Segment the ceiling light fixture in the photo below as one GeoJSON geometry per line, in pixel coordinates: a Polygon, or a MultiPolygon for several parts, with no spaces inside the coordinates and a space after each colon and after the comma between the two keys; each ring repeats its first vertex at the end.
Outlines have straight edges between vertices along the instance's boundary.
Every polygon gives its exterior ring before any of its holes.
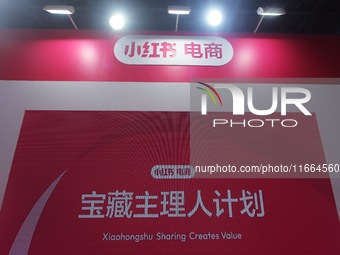
{"type": "Polygon", "coordinates": [[[208,14],[207,18],[208,22],[211,26],[216,26],[220,24],[222,22],[223,18],[222,14],[219,10],[213,9],[215,10],[211,10],[208,14]]]}
{"type": "Polygon", "coordinates": [[[57,5],[47,5],[42,9],[50,13],[55,14],[64,14],[68,15],[76,13],[75,12],[75,10],[73,6],[57,5]]]}
{"type": "Polygon", "coordinates": [[[76,30],[78,30],[78,29],[72,17],[70,15],[75,13],[75,10],[73,6],[57,5],[47,5],[42,9],[52,14],[57,14],[68,15],[69,18],[73,25],[76,30]]]}
{"type": "Polygon", "coordinates": [[[179,15],[186,15],[190,14],[191,10],[191,7],[189,6],[168,6],[168,14],[172,14],[177,15],[176,20],[175,32],[176,31],[178,31],[179,17],[179,15]]]}
{"type": "Polygon", "coordinates": [[[109,21],[111,27],[115,30],[121,30],[124,26],[125,24],[125,20],[123,15],[119,14],[114,14],[116,15],[112,15],[109,21]]]}
{"type": "Polygon", "coordinates": [[[282,8],[275,8],[269,7],[263,8],[265,7],[260,7],[257,9],[257,13],[258,15],[267,16],[276,16],[285,15],[286,13],[284,9],[282,8]]]}
{"type": "Polygon", "coordinates": [[[258,30],[262,22],[264,17],[267,16],[278,16],[285,15],[286,13],[284,9],[282,8],[264,7],[259,7],[257,10],[257,14],[261,16],[261,17],[254,31],[255,34],[258,30]]]}
{"type": "Polygon", "coordinates": [[[191,7],[189,6],[168,6],[168,14],[182,15],[186,15],[190,14],[191,11],[191,7]]]}

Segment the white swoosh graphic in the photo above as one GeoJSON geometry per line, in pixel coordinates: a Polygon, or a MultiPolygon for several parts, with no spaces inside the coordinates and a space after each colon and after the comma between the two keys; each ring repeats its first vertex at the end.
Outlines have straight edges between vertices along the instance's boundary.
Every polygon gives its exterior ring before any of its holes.
{"type": "Polygon", "coordinates": [[[39,219],[42,212],[50,196],[58,183],[67,170],[65,170],[47,189],[42,195],[31,210],[27,216],[18,233],[12,245],[9,255],[24,255],[28,254],[29,249],[34,232],[39,219]]]}

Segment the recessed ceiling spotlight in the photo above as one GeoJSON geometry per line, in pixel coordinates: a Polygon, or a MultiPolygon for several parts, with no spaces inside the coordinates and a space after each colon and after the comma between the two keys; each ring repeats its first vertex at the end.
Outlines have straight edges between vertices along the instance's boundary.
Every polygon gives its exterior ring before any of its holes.
{"type": "Polygon", "coordinates": [[[223,18],[222,13],[218,10],[214,9],[216,10],[213,10],[209,11],[207,18],[208,22],[211,26],[216,26],[220,24],[222,22],[223,18]]]}
{"type": "Polygon", "coordinates": [[[76,13],[75,12],[75,10],[73,6],[59,5],[47,5],[42,9],[50,13],[55,14],[64,14],[68,15],[76,13]]]}
{"type": "Polygon", "coordinates": [[[125,23],[125,20],[123,15],[121,14],[116,14],[112,16],[111,17],[109,21],[111,27],[116,30],[120,30],[124,27],[125,23]]]}

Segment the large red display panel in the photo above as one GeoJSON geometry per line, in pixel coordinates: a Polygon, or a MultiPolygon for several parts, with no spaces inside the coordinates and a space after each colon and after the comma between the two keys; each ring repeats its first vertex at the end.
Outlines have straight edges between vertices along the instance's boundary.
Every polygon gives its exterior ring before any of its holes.
{"type": "MultiPolygon", "coordinates": [[[[340,254],[338,243],[340,232],[336,208],[329,179],[257,179],[199,178],[188,175],[190,171],[190,112],[184,112],[35,111],[26,111],[19,138],[2,210],[0,237],[1,243],[0,250],[1,254],[64,254],[238,254],[340,254]],[[176,165],[176,174],[172,173],[176,165]]],[[[308,124],[313,140],[304,142],[315,148],[310,156],[324,160],[321,142],[315,118],[310,118],[308,124]]],[[[245,158],[261,148],[269,148],[262,144],[257,148],[240,143],[236,153],[242,153],[245,158]]],[[[243,132],[241,137],[245,141],[265,134],[274,139],[277,134],[264,131],[243,132]]],[[[224,152],[232,156],[235,152],[235,146],[224,152]]],[[[294,149],[285,156],[296,158],[294,149]]],[[[281,132],[279,140],[285,142],[285,133],[281,132]]],[[[295,129],[296,134],[304,130],[303,124],[301,129],[295,129]]],[[[297,144],[311,136],[302,137],[297,144]]],[[[226,142],[236,145],[232,139],[226,142]]]]}
{"type": "MultiPolygon", "coordinates": [[[[72,31],[10,30],[0,30],[0,80],[7,80],[74,81],[119,81],[188,82],[200,79],[217,79],[236,78],[240,81],[245,79],[252,82],[258,78],[339,78],[340,52],[340,36],[294,36],[239,34],[202,34],[205,37],[216,37],[226,39],[231,45],[234,53],[230,62],[221,66],[206,66],[202,60],[200,66],[180,65],[175,66],[170,63],[166,65],[133,65],[121,63],[115,55],[114,48],[117,43],[126,34],[119,34],[106,31],[72,31]]],[[[188,44],[193,43],[196,36],[203,36],[201,34],[175,33],[171,34],[166,33],[163,42],[168,43],[170,38],[175,35],[179,41],[184,41],[188,44]]],[[[161,33],[150,33],[150,38],[157,37],[161,33]]],[[[124,48],[120,50],[130,56],[131,48],[127,51],[124,48]]],[[[173,56],[167,55],[161,59],[165,62],[173,56]]],[[[131,40],[130,44],[125,46],[132,46],[135,41],[131,40]]],[[[149,53],[152,53],[152,46],[149,46],[149,53]]],[[[134,33],[135,37],[142,33],[134,33]]],[[[217,42],[209,39],[210,43],[217,42]]],[[[160,57],[164,56],[159,51],[160,57]]]]}

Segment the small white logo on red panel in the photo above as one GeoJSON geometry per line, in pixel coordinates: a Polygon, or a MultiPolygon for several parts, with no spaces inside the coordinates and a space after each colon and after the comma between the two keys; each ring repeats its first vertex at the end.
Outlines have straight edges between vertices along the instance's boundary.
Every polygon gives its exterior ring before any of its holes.
{"type": "Polygon", "coordinates": [[[221,66],[230,62],[233,56],[233,47],[228,41],[220,37],[203,37],[161,36],[133,35],[129,35],[123,37],[118,40],[114,47],[114,55],[121,63],[132,65],[182,65],[205,66],[221,66]]]}

